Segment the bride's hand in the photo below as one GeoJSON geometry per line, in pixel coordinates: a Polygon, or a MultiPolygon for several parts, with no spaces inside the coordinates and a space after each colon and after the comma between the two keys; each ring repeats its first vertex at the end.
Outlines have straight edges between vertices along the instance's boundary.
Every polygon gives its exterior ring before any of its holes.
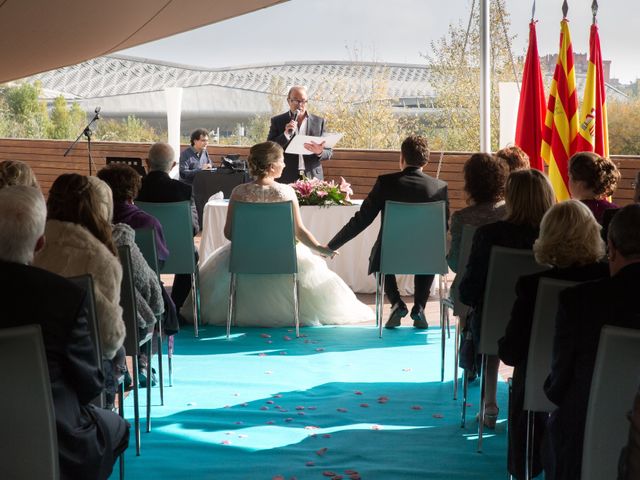
{"type": "Polygon", "coordinates": [[[327,246],[321,245],[316,246],[316,251],[322,256],[331,258],[331,259],[337,255],[340,255],[338,251],[333,250],[327,246]]]}

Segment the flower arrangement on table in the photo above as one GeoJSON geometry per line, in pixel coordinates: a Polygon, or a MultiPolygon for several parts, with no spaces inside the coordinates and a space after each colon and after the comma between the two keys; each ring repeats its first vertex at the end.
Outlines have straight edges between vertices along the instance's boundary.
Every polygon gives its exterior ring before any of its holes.
{"type": "Polygon", "coordinates": [[[340,177],[341,182],[339,185],[332,181],[328,182],[323,180],[315,179],[308,179],[306,177],[291,184],[297,196],[300,205],[330,206],[333,205],[351,205],[350,197],[353,193],[352,186],[343,179],[345,178],[340,177]]]}

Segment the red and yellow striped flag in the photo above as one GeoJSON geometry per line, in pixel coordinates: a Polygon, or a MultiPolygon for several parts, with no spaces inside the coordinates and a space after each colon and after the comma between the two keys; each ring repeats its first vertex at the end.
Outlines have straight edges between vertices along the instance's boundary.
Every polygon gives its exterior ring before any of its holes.
{"type": "Polygon", "coordinates": [[[568,187],[568,161],[572,154],[576,152],[576,139],[578,127],[578,108],[575,81],[574,60],[568,23],[568,19],[564,18],[561,22],[560,49],[549,95],[541,152],[543,158],[548,167],[549,177],[554,189],[558,201],[565,200],[570,198],[568,187]]]}
{"type": "Polygon", "coordinates": [[[592,23],[590,33],[590,52],[583,101],[581,106],[577,140],[577,151],[590,151],[605,157],[609,156],[607,117],[605,90],[599,34],[597,24],[592,23]]]}

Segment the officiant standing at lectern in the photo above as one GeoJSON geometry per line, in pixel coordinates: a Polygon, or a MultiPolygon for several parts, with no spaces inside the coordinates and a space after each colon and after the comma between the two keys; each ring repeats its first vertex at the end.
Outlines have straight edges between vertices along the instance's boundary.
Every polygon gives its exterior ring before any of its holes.
{"type": "MultiPolygon", "coordinates": [[[[302,86],[294,86],[288,91],[287,99],[289,111],[271,118],[271,124],[267,140],[273,141],[281,145],[285,149],[296,134],[321,137],[324,133],[325,121],[322,117],[310,114],[306,110],[308,99],[306,88],[302,86]]],[[[306,149],[313,153],[306,155],[284,154],[285,167],[281,176],[277,181],[281,183],[293,183],[303,175],[309,178],[323,179],[323,171],[321,162],[330,158],[333,150],[324,147],[324,142],[320,143],[311,142],[304,145],[306,149]]]]}

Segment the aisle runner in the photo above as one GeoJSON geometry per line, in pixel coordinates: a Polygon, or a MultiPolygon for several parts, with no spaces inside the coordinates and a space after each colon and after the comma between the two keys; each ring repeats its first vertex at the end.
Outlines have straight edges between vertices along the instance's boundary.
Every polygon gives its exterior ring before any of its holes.
{"type": "MultiPolygon", "coordinates": [[[[470,388],[470,410],[467,430],[459,427],[460,401],[452,401],[453,362],[451,356],[452,341],[448,342],[447,381],[439,383],[439,330],[432,328],[425,332],[406,327],[387,332],[381,341],[372,327],[328,327],[304,328],[300,340],[288,329],[237,329],[231,341],[225,339],[223,329],[209,327],[198,341],[186,330],[177,338],[174,362],[174,387],[165,389],[165,407],[159,407],[158,388],[153,391],[153,432],[142,434],[142,457],[135,457],[132,438],[126,464],[126,477],[138,479],[291,480],[339,478],[386,479],[492,479],[505,477],[506,423],[502,417],[494,434],[486,437],[484,454],[476,453],[476,423],[473,419],[479,393],[478,382],[470,388]]],[[[499,399],[502,412],[506,413],[506,387],[501,385],[499,399]]]]}

